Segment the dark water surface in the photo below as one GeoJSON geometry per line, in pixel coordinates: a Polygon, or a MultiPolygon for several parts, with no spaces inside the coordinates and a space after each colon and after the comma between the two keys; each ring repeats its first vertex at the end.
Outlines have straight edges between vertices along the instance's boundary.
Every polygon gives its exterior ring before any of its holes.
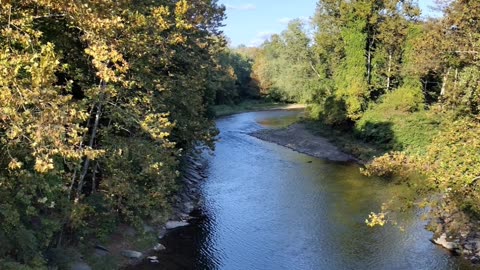
{"type": "Polygon", "coordinates": [[[227,117],[216,121],[221,132],[214,155],[208,156],[207,179],[202,188],[205,202],[202,211],[203,218],[194,225],[174,232],[163,240],[168,250],[159,254],[160,265],[145,263],[133,269],[273,269],[440,269],[468,269],[468,264],[459,258],[453,256],[429,242],[431,234],[423,229],[423,224],[416,215],[408,215],[404,233],[395,227],[370,228],[365,225],[365,219],[371,211],[378,210],[381,203],[402,192],[398,187],[392,187],[381,180],[362,176],[357,165],[333,163],[313,158],[280,146],[251,137],[247,133],[264,128],[275,128],[290,124],[298,116],[299,111],[270,111],[241,114],[227,117]]]}

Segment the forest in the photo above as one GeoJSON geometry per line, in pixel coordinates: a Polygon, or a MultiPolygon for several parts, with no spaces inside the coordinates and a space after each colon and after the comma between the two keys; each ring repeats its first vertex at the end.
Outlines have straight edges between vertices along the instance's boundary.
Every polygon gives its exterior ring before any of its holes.
{"type": "Polygon", "coordinates": [[[443,230],[453,235],[467,234],[473,231],[480,216],[480,192],[477,182],[480,178],[480,117],[480,1],[473,0],[438,1],[438,10],[444,15],[437,18],[422,17],[416,1],[406,0],[366,1],[320,0],[312,20],[313,29],[300,20],[291,21],[286,30],[278,35],[274,35],[254,52],[253,76],[263,94],[284,100],[308,104],[308,116],[320,125],[340,130],[352,134],[361,141],[373,144],[382,149],[384,154],[368,161],[363,173],[386,177],[397,183],[405,183],[414,189],[414,196],[404,198],[399,207],[387,201],[379,213],[372,213],[367,223],[371,226],[397,222],[393,217],[395,212],[413,205],[432,208],[433,220],[438,220],[443,230]],[[410,180],[420,178],[420,182],[410,180]]]}
{"type": "Polygon", "coordinates": [[[140,227],[143,220],[162,221],[170,210],[170,200],[176,189],[182,158],[197,147],[213,147],[213,139],[217,133],[214,123],[212,105],[221,102],[231,102],[251,93],[249,63],[245,57],[230,51],[220,30],[226,9],[215,0],[146,1],[128,0],[113,1],[1,0],[0,5],[0,216],[0,269],[39,269],[62,266],[55,259],[63,252],[62,247],[87,243],[89,239],[102,239],[108,236],[120,222],[140,227]]]}

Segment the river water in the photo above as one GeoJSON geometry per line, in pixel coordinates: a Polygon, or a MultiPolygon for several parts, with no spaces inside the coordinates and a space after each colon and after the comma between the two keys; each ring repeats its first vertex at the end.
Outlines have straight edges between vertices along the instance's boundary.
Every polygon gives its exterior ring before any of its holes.
{"type": "Polygon", "coordinates": [[[207,163],[206,173],[208,178],[202,187],[204,206],[201,212],[202,218],[192,226],[175,231],[163,240],[168,250],[159,254],[160,264],[150,264],[146,262],[134,269],[253,269],[257,270],[329,269],[469,269],[468,264],[459,258],[453,256],[430,242],[431,234],[424,229],[424,224],[416,214],[411,213],[401,222],[406,227],[404,232],[393,226],[370,228],[365,224],[365,219],[371,211],[377,211],[382,203],[402,191],[380,179],[363,177],[360,173],[358,165],[337,163],[321,160],[252,137],[247,134],[264,128],[278,128],[290,123],[299,115],[300,111],[268,111],[239,114],[219,119],[217,124],[220,131],[219,140],[213,155],[206,155],[207,163]]]}

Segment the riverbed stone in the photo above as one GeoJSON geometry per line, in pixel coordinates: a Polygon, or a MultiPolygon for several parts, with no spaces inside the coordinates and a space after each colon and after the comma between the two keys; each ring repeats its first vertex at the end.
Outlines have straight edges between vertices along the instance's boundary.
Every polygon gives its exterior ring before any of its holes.
{"type": "Polygon", "coordinates": [[[478,254],[470,258],[470,261],[474,264],[479,264],[480,262],[480,257],[478,254]]]}
{"type": "Polygon", "coordinates": [[[131,250],[123,250],[121,253],[121,255],[127,258],[132,259],[139,259],[144,255],[140,252],[131,250]]]}
{"type": "Polygon", "coordinates": [[[196,167],[199,168],[201,168],[202,164],[200,162],[193,159],[191,159],[189,160],[190,164],[191,164],[196,167]]]}
{"type": "Polygon", "coordinates": [[[183,204],[185,212],[187,213],[191,213],[195,208],[194,204],[192,204],[194,203],[189,201],[187,202],[186,202],[183,204]]]}
{"type": "Polygon", "coordinates": [[[108,248],[102,245],[97,244],[97,245],[93,248],[98,249],[106,251],[109,251],[108,248]]]}
{"type": "Polygon", "coordinates": [[[70,270],[92,270],[92,269],[87,263],[83,262],[76,262],[71,265],[70,270]]]}
{"type": "Polygon", "coordinates": [[[182,221],[168,221],[165,225],[166,229],[169,230],[181,227],[188,226],[189,224],[188,222],[182,221]]]}
{"type": "Polygon", "coordinates": [[[194,185],[198,184],[199,180],[196,179],[188,176],[185,177],[185,179],[189,182],[186,182],[190,185],[194,185]]]}
{"type": "Polygon", "coordinates": [[[193,217],[188,214],[184,213],[180,213],[179,216],[182,221],[188,221],[194,219],[196,218],[194,217],[193,217]]]}
{"type": "Polygon", "coordinates": [[[190,202],[194,199],[192,195],[191,195],[187,192],[185,192],[181,194],[182,198],[182,202],[185,202],[182,204],[188,203],[186,202],[190,202]]]}
{"type": "Polygon", "coordinates": [[[159,263],[158,257],[156,256],[150,256],[146,258],[152,263],[159,263]]]}
{"type": "Polygon", "coordinates": [[[159,251],[166,250],[166,247],[160,243],[159,243],[155,245],[153,249],[155,250],[153,251],[159,251]]]}
{"type": "Polygon", "coordinates": [[[101,247],[103,248],[99,248],[102,246],[96,246],[94,252],[94,256],[97,257],[104,257],[109,255],[110,253],[108,249],[101,247]]]}
{"type": "Polygon", "coordinates": [[[194,170],[189,170],[188,172],[187,170],[186,177],[189,179],[195,182],[197,182],[203,178],[201,174],[198,171],[194,170]]]}
{"type": "Polygon", "coordinates": [[[433,240],[434,243],[443,247],[449,250],[454,250],[458,248],[457,244],[455,242],[449,241],[448,242],[446,233],[443,233],[441,236],[433,240]]]}
{"type": "Polygon", "coordinates": [[[480,250],[480,239],[476,238],[474,238],[470,240],[469,243],[470,244],[475,248],[473,249],[480,250]]]}

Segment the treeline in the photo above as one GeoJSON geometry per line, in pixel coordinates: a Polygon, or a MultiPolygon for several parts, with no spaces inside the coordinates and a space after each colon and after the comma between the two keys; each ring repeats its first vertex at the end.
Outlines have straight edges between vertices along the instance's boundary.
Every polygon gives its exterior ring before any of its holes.
{"type": "MultiPolygon", "coordinates": [[[[417,189],[417,194],[428,197],[431,191],[442,193],[436,200],[431,198],[430,203],[440,216],[455,216],[456,225],[446,229],[458,234],[460,228],[471,227],[469,222],[480,217],[480,193],[476,184],[480,177],[480,21],[480,0],[462,0],[448,1],[439,7],[444,15],[439,18],[423,19],[416,3],[411,0],[363,1],[329,0],[320,0],[312,20],[312,33],[307,33],[302,21],[292,21],[283,33],[273,36],[262,45],[255,62],[253,72],[262,92],[285,99],[308,103],[309,116],[331,126],[353,133],[359,138],[383,148],[387,154],[373,161],[367,168],[367,173],[386,175],[411,172],[425,174],[425,179],[422,184],[408,184],[417,189]]],[[[388,218],[380,213],[376,220],[388,218]]]]}
{"type": "Polygon", "coordinates": [[[232,105],[250,99],[256,99],[260,98],[259,87],[256,80],[253,79],[251,75],[253,70],[253,61],[255,50],[254,48],[238,47],[240,48],[226,48],[217,55],[218,72],[214,80],[218,83],[215,88],[216,92],[215,103],[217,105],[232,105]]]}
{"type": "Polygon", "coordinates": [[[169,210],[171,194],[175,191],[180,158],[198,145],[212,146],[216,133],[211,106],[249,93],[249,81],[244,78],[243,70],[248,68],[247,60],[227,50],[225,41],[220,31],[225,9],[214,0],[96,1],[15,0],[0,2],[0,248],[0,269],[43,269],[48,265],[55,268],[55,258],[62,257],[62,246],[80,243],[92,238],[103,239],[121,222],[141,226],[142,219],[161,221],[169,210]]]}

